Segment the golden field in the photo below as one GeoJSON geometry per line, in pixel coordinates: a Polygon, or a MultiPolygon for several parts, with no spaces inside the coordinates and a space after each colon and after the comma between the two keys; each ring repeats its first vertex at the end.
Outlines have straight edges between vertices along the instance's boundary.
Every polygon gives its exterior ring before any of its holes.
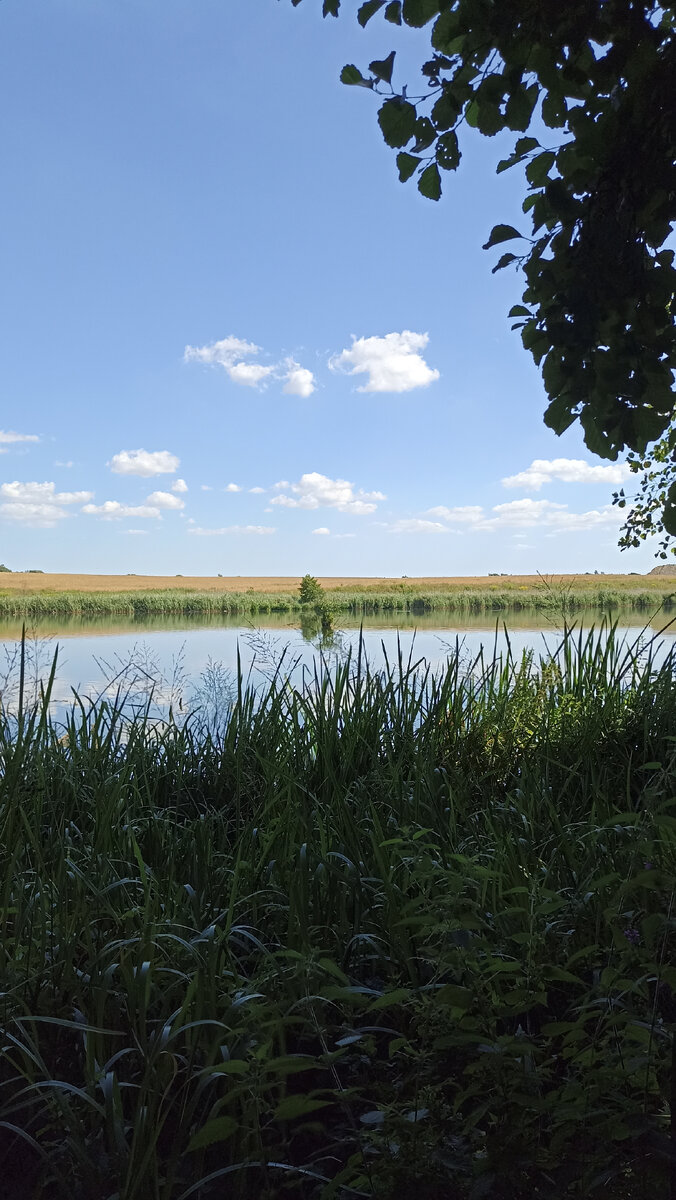
{"type": "MultiPolygon", "coordinates": [[[[185,591],[193,592],[291,594],[297,592],[301,577],[233,577],[55,574],[27,572],[0,574],[0,594],[74,593],[185,591]]],[[[454,590],[506,591],[541,587],[570,588],[579,591],[587,589],[637,589],[663,592],[669,588],[670,577],[664,575],[582,574],[578,575],[520,575],[432,577],[319,577],[319,582],[328,591],[344,590],[371,593],[390,592],[404,589],[419,592],[446,592],[454,590]]],[[[673,578],[676,587],[676,574],[673,578]]]]}

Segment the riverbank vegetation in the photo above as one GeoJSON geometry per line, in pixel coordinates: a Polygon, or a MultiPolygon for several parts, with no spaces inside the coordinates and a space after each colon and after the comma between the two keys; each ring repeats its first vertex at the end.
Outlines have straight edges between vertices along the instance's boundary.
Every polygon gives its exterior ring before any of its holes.
{"type": "MultiPolygon", "coordinates": [[[[389,587],[323,588],[323,600],[334,615],[346,614],[352,616],[393,613],[418,613],[441,612],[467,614],[519,612],[528,610],[569,615],[587,613],[640,612],[647,617],[659,611],[676,612],[676,578],[658,577],[648,587],[643,577],[620,584],[593,577],[594,584],[563,584],[539,581],[509,586],[504,579],[478,587],[456,586],[441,588],[415,585],[415,581],[389,587]]],[[[287,592],[195,590],[179,588],[133,591],[0,591],[0,617],[24,617],[32,619],[57,616],[97,617],[107,615],[143,616],[158,615],[250,615],[270,613],[303,613],[308,607],[301,599],[295,579],[287,592]]]]}
{"type": "Polygon", "coordinates": [[[206,726],[199,712],[156,725],[143,707],[130,716],[119,694],[93,707],[77,703],[63,726],[48,717],[49,686],[36,710],[4,715],[0,727],[1,964],[0,1167],[9,1200],[147,1199],[406,1197],[414,1187],[431,1200],[623,1198],[674,1195],[676,768],[674,661],[592,634],[568,634],[558,654],[543,660],[464,662],[453,656],[438,678],[403,660],[373,672],[360,652],[290,686],[282,669],[256,693],[241,677],[219,724],[206,726]]]}

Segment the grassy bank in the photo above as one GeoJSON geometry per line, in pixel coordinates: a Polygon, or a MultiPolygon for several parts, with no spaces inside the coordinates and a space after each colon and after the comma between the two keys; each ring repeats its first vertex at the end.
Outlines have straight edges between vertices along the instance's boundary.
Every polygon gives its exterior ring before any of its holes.
{"type": "MultiPolygon", "coordinates": [[[[405,585],[390,591],[367,590],[350,592],[344,589],[324,590],[326,602],[335,614],[366,615],[390,613],[415,613],[438,612],[476,614],[531,610],[572,614],[587,612],[605,613],[635,611],[648,615],[660,610],[667,612],[676,611],[676,585],[663,583],[660,587],[566,587],[543,585],[506,588],[499,585],[482,588],[450,588],[446,590],[420,590],[405,585]]],[[[136,617],[167,614],[238,615],[249,616],[268,613],[299,613],[303,611],[296,590],[285,593],[174,590],[102,592],[0,592],[0,617],[83,616],[123,615],[136,617]]]]}
{"type": "Polygon", "coordinates": [[[43,712],[0,724],[1,971],[0,1170],[10,1200],[161,1200],[379,1196],[517,1200],[593,1196],[613,1200],[669,1195],[675,1096],[676,695],[672,661],[656,671],[648,660],[592,638],[544,663],[477,663],[470,673],[453,661],[442,678],[421,677],[399,662],[383,675],[354,660],[294,691],[280,679],[256,697],[240,682],[237,702],[218,737],[208,737],[196,716],[182,727],[155,728],[141,716],[130,723],[113,707],[74,711],[67,729],[52,727],[43,712]]]}

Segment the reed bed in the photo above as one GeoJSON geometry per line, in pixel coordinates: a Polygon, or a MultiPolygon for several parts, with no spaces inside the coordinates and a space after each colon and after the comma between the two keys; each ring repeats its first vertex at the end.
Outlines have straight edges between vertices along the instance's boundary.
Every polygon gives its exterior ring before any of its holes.
{"type": "MultiPolygon", "coordinates": [[[[343,589],[324,591],[324,601],[334,614],[366,615],[443,612],[464,614],[499,613],[514,611],[560,612],[563,616],[586,612],[605,613],[636,611],[646,615],[659,611],[670,612],[676,610],[676,591],[667,585],[663,589],[597,588],[566,589],[543,586],[506,589],[508,588],[454,588],[447,591],[420,591],[404,587],[395,591],[362,591],[348,592],[343,589]]],[[[95,617],[109,615],[140,617],[151,615],[257,615],[269,613],[300,613],[304,610],[296,592],[282,593],[194,591],[175,589],[149,591],[0,593],[0,617],[38,618],[57,616],[95,617]]]]}
{"type": "Polygon", "coordinates": [[[610,1200],[676,1195],[676,991],[674,897],[676,862],[676,697],[673,658],[656,666],[650,645],[628,647],[611,635],[569,633],[552,658],[463,662],[455,655],[437,677],[401,656],[383,671],[371,671],[362,651],[291,686],[282,667],[262,691],[242,678],[218,732],[208,732],[198,712],[157,724],[147,710],[127,716],[123,696],[92,707],[77,701],[63,726],[49,719],[49,682],[39,707],[3,715],[0,730],[1,971],[0,1160],[5,1195],[12,1200],[158,1200],[409,1196],[459,1200],[594,1197],[610,1200]]]}

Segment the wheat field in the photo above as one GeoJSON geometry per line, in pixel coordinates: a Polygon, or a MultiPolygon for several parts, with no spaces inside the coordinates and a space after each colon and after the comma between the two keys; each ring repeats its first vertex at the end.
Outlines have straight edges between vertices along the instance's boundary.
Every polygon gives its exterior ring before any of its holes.
{"type": "MultiPolygon", "coordinates": [[[[131,575],[58,574],[25,572],[9,573],[0,576],[0,593],[24,594],[53,593],[92,593],[154,591],[191,591],[241,594],[245,592],[287,595],[297,592],[300,576],[276,577],[153,576],[131,575]]],[[[600,588],[630,590],[638,588],[663,593],[670,588],[668,577],[656,575],[608,575],[581,574],[577,575],[517,575],[438,577],[320,577],[319,582],[328,591],[354,591],[374,593],[402,590],[433,592],[474,589],[484,591],[493,589],[502,591],[542,588],[571,588],[576,591],[600,588]]]]}

